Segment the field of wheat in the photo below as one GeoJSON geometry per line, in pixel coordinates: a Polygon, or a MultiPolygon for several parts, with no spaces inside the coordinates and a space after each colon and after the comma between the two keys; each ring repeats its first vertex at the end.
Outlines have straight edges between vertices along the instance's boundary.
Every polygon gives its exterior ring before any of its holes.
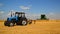
{"type": "Polygon", "coordinates": [[[36,22],[32,21],[32,24],[28,24],[27,26],[18,26],[16,25],[13,27],[4,26],[4,21],[0,21],[0,34],[60,34],[60,20],[37,20],[35,21],[36,22]]]}

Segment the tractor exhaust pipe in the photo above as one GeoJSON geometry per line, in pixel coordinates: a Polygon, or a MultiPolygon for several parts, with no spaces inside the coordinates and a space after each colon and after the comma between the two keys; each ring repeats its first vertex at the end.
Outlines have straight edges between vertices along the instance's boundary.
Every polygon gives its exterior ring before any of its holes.
{"type": "Polygon", "coordinates": [[[12,16],[12,10],[11,12],[11,18],[12,16]]]}

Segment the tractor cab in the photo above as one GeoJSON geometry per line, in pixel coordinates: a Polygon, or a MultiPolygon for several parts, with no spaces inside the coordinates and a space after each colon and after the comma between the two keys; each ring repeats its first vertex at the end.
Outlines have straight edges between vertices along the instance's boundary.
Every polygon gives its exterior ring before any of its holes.
{"type": "Polygon", "coordinates": [[[16,12],[15,14],[15,18],[16,16],[18,20],[23,19],[21,18],[26,18],[25,15],[25,13],[23,12],[16,12]]]}

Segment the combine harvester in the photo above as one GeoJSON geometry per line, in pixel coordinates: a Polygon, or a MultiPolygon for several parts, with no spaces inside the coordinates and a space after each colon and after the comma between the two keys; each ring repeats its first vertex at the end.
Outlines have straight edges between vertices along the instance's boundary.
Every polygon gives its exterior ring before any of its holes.
{"type": "Polygon", "coordinates": [[[48,19],[47,18],[45,14],[41,14],[41,18],[39,19],[44,20],[50,20],[48,19]]]}
{"type": "MultiPolygon", "coordinates": [[[[24,12],[15,12],[15,15],[14,16],[11,14],[11,17],[9,17],[7,18],[7,21],[4,22],[4,24],[5,26],[14,26],[16,24],[16,25],[23,25],[23,26],[27,25],[28,23],[32,23],[32,20],[30,20],[28,21],[28,19],[25,17],[25,13],[24,12]],[[12,17],[13,16],[13,17],[12,17]]],[[[12,13],[12,12],[11,12],[12,13]]]]}

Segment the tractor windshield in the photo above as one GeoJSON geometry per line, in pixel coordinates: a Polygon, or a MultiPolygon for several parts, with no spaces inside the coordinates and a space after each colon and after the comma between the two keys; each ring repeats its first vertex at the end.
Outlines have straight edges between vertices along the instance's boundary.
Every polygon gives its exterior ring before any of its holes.
{"type": "Polygon", "coordinates": [[[15,16],[21,17],[25,17],[25,13],[21,12],[17,12],[16,11],[15,16]]]}
{"type": "Polygon", "coordinates": [[[25,17],[25,14],[16,14],[15,16],[21,17],[25,17]]]}
{"type": "Polygon", "coordinates": [[[22,14],[22,17],[25,17],[25,14],[22,14]]]}

